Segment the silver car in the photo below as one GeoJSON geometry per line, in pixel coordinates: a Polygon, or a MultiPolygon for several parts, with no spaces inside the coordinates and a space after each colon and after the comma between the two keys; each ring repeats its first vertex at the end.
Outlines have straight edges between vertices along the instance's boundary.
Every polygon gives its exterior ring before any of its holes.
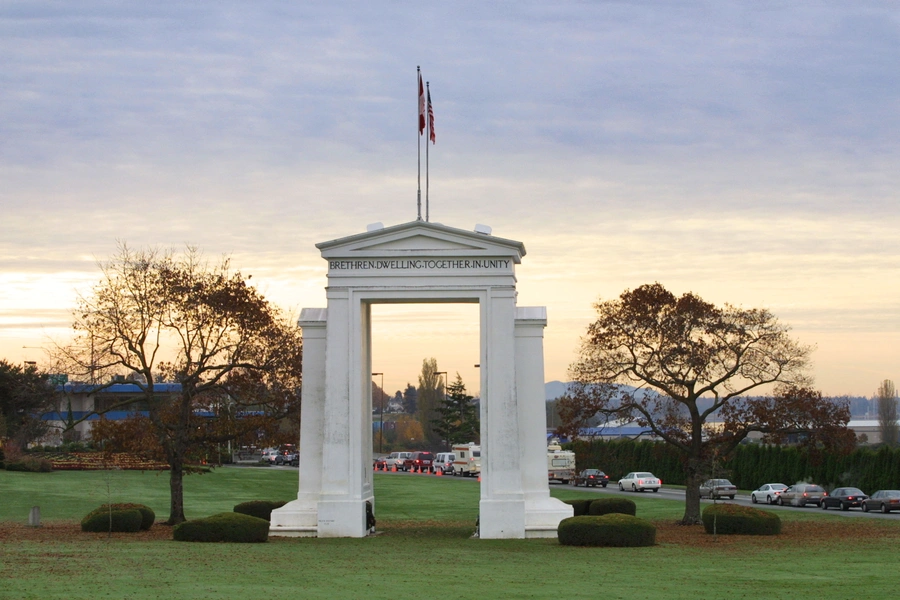
{"type": "Polygon", "coordinates": [[[796,484],[783,491],[778,498],[777,503],[779,506],[787,505],[803,507],[809,504],[820,506],[822,500],[827,494],[822,487],[814,484],[796,484]]]}
{"type": "Polygon", "coordinates": [[[768,483],[761,486],[757,489],[751,492],[751,502],[754,503],[765,502],[768,504],[774,504],[783,491],[787,489],[787,485],[780,483],[768,483]]]}
{"type": "Polygon", "coordinates": [[[707,497],[714,499],[726,497],[734,500],[737,490],[736,486],[726,479],[710,479],[703,483],[699,488],[700,498],[707,497]]]}
{"type": "Polygon", "coordinates": [[[623,478],[619,480],[618,484],[619,490],[623,491],[627,489],[634,491],[641,491],[650,490],[653,492],[658,492],[662,484],[661,480],[657,478],[650,472],[631,472],[623,478]]]}

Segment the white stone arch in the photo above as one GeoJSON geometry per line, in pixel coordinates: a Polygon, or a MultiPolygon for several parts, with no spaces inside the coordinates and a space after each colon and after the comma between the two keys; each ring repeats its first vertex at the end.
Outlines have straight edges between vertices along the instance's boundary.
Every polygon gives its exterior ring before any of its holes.
{"type": "Polygon", "coordinates": [[[270,534],[330,537],[362,537],[366,536],[365,502],[374,502],[371,456],[372,441],[371,402],[371,305],[381,303],[447,303],[478,302],[480,314],[482,482],[479,508],[481,537],[487,539],[555,536],[559,521],[573,513],[571,507],[549,496],[546,460],[546,430],[543,367],[543,330],[547,323],[545,307],[516,307],[515,267],[526,253],[523,243],[422,221],[417,221],[317,244],[328,265],[327,308],[302,309],[298,325],[303,328],[304,348],[299,480],[298,499],[273,512],[270,534]]]}

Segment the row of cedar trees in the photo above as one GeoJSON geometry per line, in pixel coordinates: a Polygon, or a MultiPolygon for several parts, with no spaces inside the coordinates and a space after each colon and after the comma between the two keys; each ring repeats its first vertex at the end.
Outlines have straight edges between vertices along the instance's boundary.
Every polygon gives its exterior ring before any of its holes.
{"type": "MultiPolygon", "coordinates": [[[[799,482],[814,482],[830,489],[841,486],[855,486],[870,494],[879,489],[900,489],[900,448],[884,446],[877,449],[861,447],[848,454],[813,452],[803,447],[745,444],[737,447],[732,454],[709,465],[709,477],[727,478],[740,489],[752,490],[766,483],[780,482],[789,485],[799,482]]],[[[683,455],[670,445],[644,440],[603,440],[583,441],[579,440],[570,445],[576,454],[576,465],[602,469],[614,481],[629,471],[640,469],[651,471],[665,483],[676,485],[685,485],[683,455]]]]}

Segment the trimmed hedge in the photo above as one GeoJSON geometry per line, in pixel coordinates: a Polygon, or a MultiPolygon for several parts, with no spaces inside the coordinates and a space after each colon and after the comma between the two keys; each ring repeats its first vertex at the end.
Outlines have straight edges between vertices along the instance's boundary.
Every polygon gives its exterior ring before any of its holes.
{"type": "Polygon", "coordinates": [[[587,515],[597,516],[614,513],[636,516],[636,503],[630,499],[618,497],[609,497],[607,498],[600,498],[593,500],[590,504],[587,515]]]}
{"type": "Polygon", "coordinates": [[[218,513],[206,518],[183,522],[173,528],[173,537],[174,541],[199,542],[219,542],[252,543],[267,542],[269,530],[269,522],[263,519],[236,512],[218,513]]]}
{"type": "Polygon", "coordinates": [[[709,505],[702,511],[702,519],[706,532],[727,535],[731,534],[752,535],[778,535],[781,531],[781,520],[776,514],[772,512],[730,503],[709,505]]]}
{"type": "Polygon", "coordinates": [[[140,531],[143,519],[141,512],[135,508],[121,509],[117,509],[113,508],[111,512],[107,509],[106,511],[98,510],[93,511],[83,518],[81,522],[81,527],[82,531],[99,533],[108,532],[125,532],[132,533],[140,531]]]}
{"type": "Polygon", "coordinates": [[[283,507],[288,502],[282,501],[253,500],[253,501],[244,502],[234,506],[233,512],[247,515],[270,521],[272,510],[283,507]]]}
{"type": "Polygon", "coordinates": [[[574,509],[574,516],[583,516],[588,514],[589,507],[593,501],[592,499],[576,499],[574,500],[565,500],[564,503],[571,505],[574,509]]]}
{"type": "MultiPolygon", "coordinates": [[[[155,512],[146,505],[135,503],[114,503],[111,505],[113,510],[124,510],[133,509],[137,510],[141,513],[142,519],[140,530],[149,530],[155,521],[155,512]]],[[[96,513],[101,513],[108,516],[109,505],[105,504],[90,512],[86,518],[96,513]]]]}
{"type": "Polygon", "coordinates": [[[575,546],[625,547],[632,547],[651,546],[655,544],[656,528],[649,522],[630,515],[612,513],[599,516],[577,516],[564,519],[560,522],[558,529],[558,539],[560,544],[575,546]]]}
{"type": "Polygon", "coordinates": [[[19,460],[6,463],[5,468],[7,471],[26,472],[40,472],[44,473],[52,471],[52,462],[46,459],[31,457],[26,457],[19,460]]]}

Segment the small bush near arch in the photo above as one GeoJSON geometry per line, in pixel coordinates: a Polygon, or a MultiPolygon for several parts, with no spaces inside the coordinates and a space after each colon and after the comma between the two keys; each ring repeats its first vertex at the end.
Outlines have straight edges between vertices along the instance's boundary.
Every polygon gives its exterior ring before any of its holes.
{"type": "Polygon", "coordinates": [[[651,546],[655,544],[656,528],[649,522],[630,515],[614,513],[598,516],[580,516],[572,517],[562,520],[558,527],[558,539],[560,544],[575,546],[615,547],[632,547],[651,546]]]}
{"type": "Polygon", "coordinates": [[[82,531],[99,533],[108,532],[124,532],[133,533],[140,530],[143,519],[141,512],[135,508],[119,509],[114,508],[110,511],[109,509],[104,510],[98,509],[90,513],[82,519],[81,524],[82,531]]]}
{"type": "Polygon", "coordinates": [[[573,506],[574,512],[573,516],[582,516],[588,514],[589,507],[592,502],[592,499],[576,499],[572,500],[566,500],[563,502],[572,506],[573,506]]]}
{"type": "Polygon", "coordinates": [[[596,499],[591,502],[587,514],[597,516],[615,513],[636,516],[636,503],[630,499],[618,497],[609,497],[596,499]]]}
{"type": "Polygon", "coordinates": [[[730,503],[709,505],[703,510],[702,519],[706,532],[724,535],[734,534],[747,535],[778,535],[781,531],[781,522],[779,517],[772,512],[730,503]]]}
{"type": "Polygon", "coordinates": [[[233,510],[234,512],[256,517],[270,521],[272,510],[283,507],[286,503],[285,501],[254,500],[252,501],[244,502],[234,506],[233,510]]]}
{"type": "Polygon", "coordinates": [[[183,522],[173,528],[173,537],[174,541],[204,542],[258,543],[267,541],[269,529],[269,522],[263,519],[240,513],[232,512],[226,512],[195,520],[183,522]]]}

